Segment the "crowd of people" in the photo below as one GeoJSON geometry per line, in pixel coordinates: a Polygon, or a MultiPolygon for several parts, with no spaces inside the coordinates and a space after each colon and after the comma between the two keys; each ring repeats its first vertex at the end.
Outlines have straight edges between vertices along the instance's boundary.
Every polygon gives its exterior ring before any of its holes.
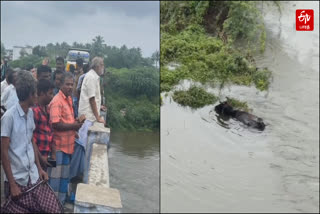
{"type": "Polygon", "coordinates": [[[52,212],[59,212],[57,203],[52,195],[59,199],[61,205],[67,201],[70,194],[70,180],[76,176],[83,177],[88,129],[92,126],[95,121],[106,125],[105,119],[100,116],[100,111],[105,111],[106,107],[102,103],[100,80],[104,73],[104,65],[103,58],[97,57],[93,58],[90,64],[84,64],[82,59],[78,58],[75,66],[70,66],[70,71],[66,72],[64,58],[56,57],[56,67],[54,71],[48,66],[49,60],[45,59],[37,69],[26,70],[6,68],[1,85],[1,161],[5,174],[4,181],[6,199],[21,200],[24,205],[12,208],[12,212],[23,212],[29,209],[33,211],[52,212]],[[30,194],[21,194],[29,189],[34,189],[32,198],[36,197],[41,206],[34,206],[30,194]],[[49,189],[44,185],[34,188],[42,181],[48,181],[49,189]],[[42,210],[34,210],[37,207],[42,210]],[[54,190],[51,195],[50,189],[54,190]],[[44,196],[44,194],[52,196],[44,196]]]}

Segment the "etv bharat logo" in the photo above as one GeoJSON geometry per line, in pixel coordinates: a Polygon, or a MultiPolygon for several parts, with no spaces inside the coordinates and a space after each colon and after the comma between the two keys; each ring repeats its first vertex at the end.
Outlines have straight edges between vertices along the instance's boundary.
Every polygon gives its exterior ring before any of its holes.
{"type": "Polygon", "coordinates": [[[306,10],[296,10],[296,30],[299,31],[313,31],[314,29],[314,11],[309,9],[304,9],[306,10]]]}

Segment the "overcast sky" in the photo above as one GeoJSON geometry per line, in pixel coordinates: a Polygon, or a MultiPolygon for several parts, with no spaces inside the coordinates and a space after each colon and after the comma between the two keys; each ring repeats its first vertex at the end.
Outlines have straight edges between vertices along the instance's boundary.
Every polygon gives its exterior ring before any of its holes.
{"type": "Polygon", "coordinates": [[[159,50],[159,2],[152,1],[148,2],[129,2],[125,1],[115,2],[101,2],[87,1],[79,2],[75,1],[65,2],[38,2],[40,1],[29,2],[11,1],[1,2],[1,40],[7,49],[11,48],[15,45],[21,46],[28,45],[32,46],[58,42],[60,43],[64,41],[71,45],[75,41],[79,43],[90,43],[95,36],[100,35],[104,38],[106,44],[119,47],[124,44],[128,47],[141,47],[143,56],[150,56],[154,51],[159,50]]]}

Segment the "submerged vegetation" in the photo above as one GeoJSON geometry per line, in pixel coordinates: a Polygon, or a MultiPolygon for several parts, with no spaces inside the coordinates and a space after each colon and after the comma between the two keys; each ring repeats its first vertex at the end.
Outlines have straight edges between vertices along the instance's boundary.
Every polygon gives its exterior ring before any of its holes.
{"type": "MultiPolygon", "coordinates": [[[[256,2],[238,1],[162,1],[160,18],[161,24],[161,49],[160,53],[161,73],[161,92],[169,91],[183,79],[189,79],[197,82],[215,84],[220,84],[221,88],[226,83],[230,83],[249,86],[253,84],[258,90],[268,90],[269,82],[271,75],[267,68],[261,69],[257,67],[252,56],[259,50],[263,52],[265,48],[265,43],[266,35],[261,15],[256,6],[256,2]],[[168,67],[172,63],[176,63],[180,66],[173,70],[168,67]]],[[[185,94],[179,92],[179,103],[189,103],[189,98],[185,94]],[[180,98],[183,97],[188,100],[184,102],[180,98]]],[[[175,93],[176,101],[178,95],[175,93]]]]}
{"type": "Polygon", "coordinates": [[[236,99],[227,97],[227,101],[229,104],[230,105],[234,108],[239,109],[237,110],[242,110],[247,112],[251,112],[253,110],[249,108],[246,102],[243,102],[236,99]]]}
{"type": "Polygon", "coordinates": [[[207,105],[215,103],[217,101],[217,97],[214,95],[205,91],[203,88],[195,86],[191,86],[188,91],[175,91],[173,97],[174,101],[184,106],[189,106],[193,108],[198,108],[207,105]]]}

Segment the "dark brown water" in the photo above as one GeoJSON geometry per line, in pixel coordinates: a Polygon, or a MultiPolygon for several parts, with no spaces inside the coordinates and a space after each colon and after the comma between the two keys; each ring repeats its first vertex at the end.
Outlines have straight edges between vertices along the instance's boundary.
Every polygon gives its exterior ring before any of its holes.
{"type": "MultiPolygon", "coordinates": [[[[247,102],[252,109],[254,114],[262,117],[268,125],[265,131],[261,132],[249,130],[237,122],[232,120],[225,125],[219,123],[213,110],[214,105],[209,106],[196,110],[179,106],[169,96],[164,99],[164,104],[161,108],[161,212],[319,212],[319,26],[319,2],[281,2],[282,12],[273,4],[264,2],[263,9],[267,33],[266,50],[264,54],[256,57],[258,65],[262,67],[267,66],[273,73],[273,79],[268,92],[259,92],[254,87],[228,86],[221,91],[221,97],[233,97],[247,102]],[[295,32],[295,9],[314,9],[315,19],[315,32],[295,32]]],[[[179,87],[187,89],[190,85],[190,81],[183,81],[179,87]]],[[[212,88],[206,90],[218,93],[218,89],[212,88]]]]}

